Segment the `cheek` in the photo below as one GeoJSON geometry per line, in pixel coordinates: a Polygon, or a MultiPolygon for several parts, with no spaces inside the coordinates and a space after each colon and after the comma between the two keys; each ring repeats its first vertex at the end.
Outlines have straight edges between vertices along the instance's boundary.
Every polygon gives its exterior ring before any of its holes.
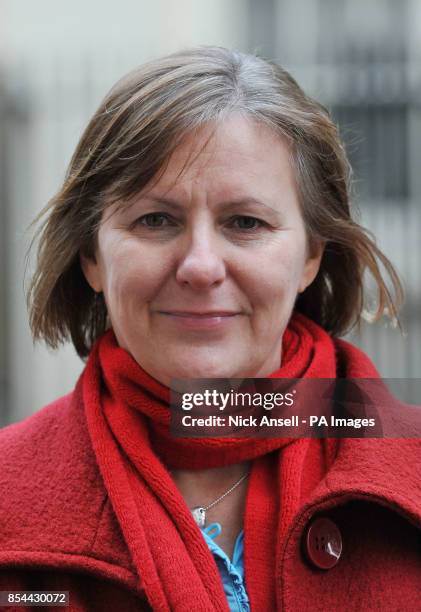
{"type": "MultiPolygon", "coordinates": [[[[105,293],[111,316],[118,316],[134,314],[138,316],[139,310],[154,298],[164,284],[170,266],[165,257],[156,257],[145,248],[139,248],[139,245],[132,245],[128,242],[114,250],[113,254],[103,260],[103,273],[105,293]]],[[[124,319],[119,322],[124,324],[124,319]]]]}
{"type": "Polygon", "coordinates": [[[104,293],[108,307],[109,313],[112,319],[130,305],[131,296],[143,286],[139,279],[139,275],[135,261],[127,249],[119,248],[110,248],[104,254],[101,261],[101,274],[103,282],[104,293]]]}
{"type": "Polygon", "coordinates": [[[272,253],[267,253],[265,258],[255,260],[253,268],[254,272],[250,280],[249,285],[255,302],[268,310],[275,308],[278,310],[280,305],[284,302],[286,306],[295,299],[301,279],[304,263],[304,256],[299,248],[298,250],[295,245],[290,245],[290,248],[277,249],[272,253]]]}

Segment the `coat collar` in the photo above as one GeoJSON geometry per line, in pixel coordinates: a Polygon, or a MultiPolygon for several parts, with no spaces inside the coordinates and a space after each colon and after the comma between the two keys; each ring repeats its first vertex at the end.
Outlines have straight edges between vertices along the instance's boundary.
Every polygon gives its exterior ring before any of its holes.
{"type": "Polygon", "coordinates": [[[306,509],[312,507],[312,513],[355,499],[363,499],[386,506],[402,515],[421,529],[421,489],[419,485],[421,478],[421,439],[412,439],[349,438],[340,440],[338,447],[338,453],[330,469],[314,490],[299,512],[303,514],[306,509]]]}

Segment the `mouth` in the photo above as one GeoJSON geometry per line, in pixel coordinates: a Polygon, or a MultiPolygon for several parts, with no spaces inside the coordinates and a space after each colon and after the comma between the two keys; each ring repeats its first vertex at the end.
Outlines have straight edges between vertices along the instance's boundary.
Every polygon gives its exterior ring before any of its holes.
{"type": "Polygon", "coordinates": [[[226,317],[235,316],[242,313],[231,311],[203,311],[205,312],[197,311],[193,312],[189,311],[160,311],[161,314],[165,314],[173,316],[192,318],[203,318],[226,317]]]}
{"type": "Polygon", "coordinates": [[[169,321],[175,325],[187,329],[208,330],[217,330],[224,329],[233,323],[243,313],[230,311],[208,311],[204,312],[176,311],[159,311],[158,314],[162,315],[169,321]]]}

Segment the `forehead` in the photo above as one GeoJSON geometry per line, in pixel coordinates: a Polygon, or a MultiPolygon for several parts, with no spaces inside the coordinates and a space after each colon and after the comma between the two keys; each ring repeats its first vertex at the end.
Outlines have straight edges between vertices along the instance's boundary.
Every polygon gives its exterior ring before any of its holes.
{"type": "Polygon", "coordinates": [[[245,184],[279,182],[290,183],[292,178],[290,158],[290,148],[286,140],[269,127],[250,118],[233,114],[220,123],[205,126],[186,136],[172,154],[166,165],[143,191],[148,192],[159,190],[170,191],[181,190],[191,183],[197,182],[206,183],[207,187],[213,190],[240,187],[245,184]]]}

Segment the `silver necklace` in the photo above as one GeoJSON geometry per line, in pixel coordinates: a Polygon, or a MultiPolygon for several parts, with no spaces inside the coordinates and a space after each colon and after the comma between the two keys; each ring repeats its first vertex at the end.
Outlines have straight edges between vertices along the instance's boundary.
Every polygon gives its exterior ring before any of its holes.
{"type": "Polygon", "coordinates": [[[201,528],[205,526],[206,522],[206,512],[224,499],[228,495],[236,489],[248,476],[250,472],[247,472],[233,485],[225,492],[219,497],[208,505],[204,507],[200,506],[194,507],[191,511],[193,517],[197,525],[201,528]]]}

